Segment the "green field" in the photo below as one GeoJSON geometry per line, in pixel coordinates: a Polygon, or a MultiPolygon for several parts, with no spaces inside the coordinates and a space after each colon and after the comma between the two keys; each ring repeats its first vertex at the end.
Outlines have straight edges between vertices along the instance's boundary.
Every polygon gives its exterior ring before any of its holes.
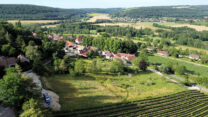
{"type": "Polygon", "coordinates": [[[118,103],[106,106],[99,107],[87,109],[78,110],[71,112],[60,112],[53,114],[57,117],[65,116],[70,117],[131,117],[180,117],[206,117],[208,114],[208,105],[207,100],[208,102],[208,96],[198,91],[191,90],[189,91],[185,91],[170,95],[169,95],[162,97],[153,98],[149,99],[139,100],[133,102],[123,103],[118,103]]]}
{"type": "Polygon", "coordinates": [[[163,63],[165,64],[169,62],[170,61],[178,62],[180,65],[184,65],[188,70],[194,72],[195,74],[206,75],[207,77],[208,73],[208,67],[198,65],[192,64],[194,63],[189,63],[185,62],[175,59],[174,60],[168,57],[158,56],[149,56],[149,62],[152,63],[157,64],[155,63],[163,64],[163,63]]]}
{"type": "Polygon", "coordinates": [[[120,102],[123,102],[147,98],[154,97],[162,96],[175,93],[186,90],[186,88],[176,84],[170,82],[158,75],[154,73],[150,72],[140,73],[129,78],[128,75],[122,75],[120,76],[116,75],[96,74],[98,75],[92,74],[86,74],[82,76],[77,77],[73,77],[69,75],[57,75],[46,78],[47,77],[43,78],[44,83],[46,87],[52,90],[60,96],[60,103],[62,107],[62,110],[72,110],[76,109],[87,108],[112,104],[120,102]]]}

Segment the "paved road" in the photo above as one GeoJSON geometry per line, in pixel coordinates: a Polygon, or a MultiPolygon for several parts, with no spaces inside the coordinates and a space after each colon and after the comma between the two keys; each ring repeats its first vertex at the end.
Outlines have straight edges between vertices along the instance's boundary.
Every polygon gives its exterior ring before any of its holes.
{"type": "MultiPolygon", "coordinates": [[[[187,87],[186,85],[186,88],[191,89],[200,90],[208,93],[208,89],[202,86],[198,85],[195,85],[191,87],[187,87]]],[[[173,74],[168,74],[171,76],[183,82],[184,82],[184,79],[173,74]]],[[[164,75],[162,73],[154,69],[150,68],[149,69],[149,70],[160,75],[164,75]]],[[[180,84],[182,84],[177,81],[173,79],[166,76],[165,78],[175,83],[180,84]]],[[[184,86],[185,86],[185,85],[184,84],[184,86]]]]}
{"type": "Polygon", "coordinates": [[[7,108],[0,106],[0,117],[15,117],[15,113],[14,112],[11,108],[7,107],[7,108]]]}

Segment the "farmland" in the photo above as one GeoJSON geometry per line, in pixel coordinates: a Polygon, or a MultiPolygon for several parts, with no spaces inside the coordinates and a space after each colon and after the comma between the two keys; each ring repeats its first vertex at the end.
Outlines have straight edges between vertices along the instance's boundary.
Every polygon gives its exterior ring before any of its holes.
{"type": "Polygon", "coordinates": [[[192,28],[198,31],[207,31],[208,29],[208,27],[206,26],[201,26],[197,25],[187,24],[183,23],[185,24],[181,23],[167,22],[163,23],[158,23],[158,24],[172,27],[187,27],[192,28]]]}
{"type": "Polygon", "coordinates": [[[115,26],[128,27],[128,26],[133,27],[137,29],[145,28],[149,28],[155,30],[159,28],[154,27],[152,22],[140,22],[138,23],[100,23],[95,25],[106,26],[115,26]]]}
{"type": "Polygon", "coordinates": [[[123,103],[118,103],[110,105],[100,107],[85,109],[78,110],[70,112],[60,112],[55,114],[55,116],[59,117],[60,116],[77,117],[75,116],[84,117],[101,116],[120,117],[139,116],[143,116],[147,117],[154,116],[154,117],[158,116],[185,116],[183,117],[192,116],[200,116],[200,117],[204,116],[208,114],[207,108],[208,108],[207,103],[208,99],[207,95],[204,94],[197,91],[191,90],[189,91],[185,91],[161,97],[152,98],[123,103]]]}
{"type": "MultiPolygon", "coordinates": [[[[42,23],[40,24],[45,23],[54,23],[60,21],[58,20],[21,20],[20,22],[23,24],[35,24],[40,23],[38,24],[42,23]]],[[[18,22],[18,20],[8,20],[9,23],[14,23],[18,22]]]]}
{"type": "Polygon", "coordinates": [[[44,83],[46,87],[56,92],[60,97],[60,102],[62,106],[62,110],[67,111],[76,109],[89,108],[97,106],[100,106],[135,100],[148,98],[153,97],[163,96],[175,93],[186,90],[185,88],[176,84],[172,83],[168,81],[164,78],[151,72],[146,72],[135,75],[131,77],[127,75],[123,75],[119,76],[118,75],[96,74],[86,74],[82,76],[73,77],[69,75],[57,75],[49,77],[48,78],[44,77],[44,83]]]}
{"type": "Polygon", "coordinates": [[[88,22],[94,22],[99,19],[106,19],[110,20],[111,19],[109,15],[107,14],[94,13],[92,14],[88,14],[93,17],[89,19],[88,22]]]}

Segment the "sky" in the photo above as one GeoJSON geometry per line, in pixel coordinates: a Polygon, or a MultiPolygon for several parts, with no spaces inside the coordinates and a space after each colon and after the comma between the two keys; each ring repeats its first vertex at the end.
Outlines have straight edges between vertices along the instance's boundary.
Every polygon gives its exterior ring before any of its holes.
{"type": "Polygon", "coordinates": [[[161,6],[180,5],[208,5],[208,0],[0,0],[0,4],[29,4],[38,5],[55,7],[60,8],[122,8],[136,7],[147,6],[161,6]]]}

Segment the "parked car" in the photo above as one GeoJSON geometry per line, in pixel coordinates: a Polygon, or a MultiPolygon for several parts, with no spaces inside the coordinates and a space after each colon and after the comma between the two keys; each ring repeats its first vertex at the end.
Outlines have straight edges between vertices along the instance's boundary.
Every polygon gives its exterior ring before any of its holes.
{"type": "Polygon", "coordinates": [[[44,99],[47,104],[50,104],[51,100],[50,95],[49,97],[48,93],[44,93],[43,95],[44,99]]]}

